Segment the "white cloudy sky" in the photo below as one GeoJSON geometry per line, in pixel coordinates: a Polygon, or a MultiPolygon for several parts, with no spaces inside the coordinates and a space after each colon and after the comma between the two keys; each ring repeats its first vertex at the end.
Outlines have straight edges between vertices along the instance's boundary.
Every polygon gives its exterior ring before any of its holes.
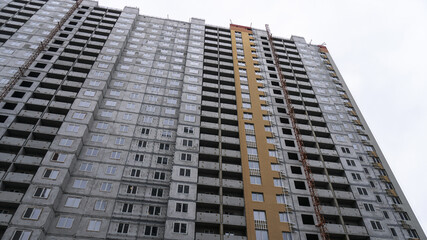
{"type": "Polygon", "coordinates": [[[192,17],[205,19],[207,24],[227,27],[231,21],[236,24],[262,29],[266,23],[270,24],[273,35],[284,37],[295,35],[305,37],[306,41],[318,44],[325,42],[370,127],[419,220],[427,232],[427,188],[423,179],[426,175],[427,163],[426,155],[421,154],[426,144],[422,139],[427,136],[427,108],[426,104],[427,84],[425,71],[427,67],[427,47],[427,0],[376,0],[325,0],[321,1],[311,0],[297,1],[281,0],[259,1],[247,0],[217,0],[213,1],[191,0],[170,1],[166,0],[100,0],[100,5],[118,8],[126,6],[138,7],[141,14],[178,20],[187,21],[192,17]]]}

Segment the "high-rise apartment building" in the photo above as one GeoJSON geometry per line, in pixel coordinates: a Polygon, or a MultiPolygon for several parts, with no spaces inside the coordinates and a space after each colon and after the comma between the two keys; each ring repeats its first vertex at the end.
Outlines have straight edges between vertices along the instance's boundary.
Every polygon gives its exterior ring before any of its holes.
{"type": "Polygon", "coordinates": [[[0,233],[3,240],[53,239],[145,239],[256,240],[299,239],[304,240],[427,239],[402,192],[330,55],[325,47],[307,44],[303,38],[294,36],[289,39],[272,37],[267,31],[235,25],[225,28],[208,25],[201,18],[183,22],[140,15],[138,9],[126,7],[122,10],[100,7],[95,1],[47,0],[1,0],[0,6],[0,233]]]}

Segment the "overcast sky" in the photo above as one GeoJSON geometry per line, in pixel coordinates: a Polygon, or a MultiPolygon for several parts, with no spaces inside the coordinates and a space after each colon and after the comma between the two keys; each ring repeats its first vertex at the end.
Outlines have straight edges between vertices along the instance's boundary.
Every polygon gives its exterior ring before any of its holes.
{"type": "Polygon", "coordinates": [[[421,151],[426,147],[427,127],[427,108],[426,104],[427,90],[426,72],[427,66],[427,0],[407,0],[403,1],[393,0],[328,0],[318,1],[314,0],[296,1],[282,0],[278,1],[226,0],[205,1],[207,0],[182,0],[178,1],[158,0],[154,1],[142,0],[99,0],[100,5],[122,9],[124,6],[139,7],[140,14],[177,20],[187,21],[192,17],[205,19],[207,24],[228,27],[230,23],[249,26],[260,29],[265,29],[264,25],[269,24],[273,35],[284,37],[295,35],[304,37],[306,41],[315,44],[325,43],[378,142],[407,198],[425,231],[427,231],[427,160],[421,151]]]}

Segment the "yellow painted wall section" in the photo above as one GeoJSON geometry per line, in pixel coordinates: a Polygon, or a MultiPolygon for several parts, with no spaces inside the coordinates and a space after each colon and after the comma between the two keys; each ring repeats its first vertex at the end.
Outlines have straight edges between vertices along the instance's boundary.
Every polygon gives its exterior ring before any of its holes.
{"type": "Polygon", "coordinates": [[[275,150],[275,145],[267,143],[267,137],[273,137],[271,132],[265,132],[265,126],[270,126],[270,122],[263,119],[263,115],[268,115],[268,111],[261,109],[261,105],[265,105],[267,103],[258,97],[266,95],[257,89],[264,86],[255,80],[263,78],[257,73],[260,69],[254,65],[259,64],[255,59],[257,56],[254,48],[250,46],[254,44],[249,40],[253,38],[250,28],[232,25],[230,27],[231,32],[235,81],[237,111],[238,113],[239,135],[241,146],[242,172],[244,187],[245,210],[247,227],[247,235],[249,240],[255,240],[255,230],[258,229],[268,231],[269,239],[282,239],[282,232],[290,232],[290,226],[288,223],[280,222],[279,212],[286,212],[286,204],[277,204],[276,195],[283,194],[283,189],[274,185],[273,178],[280,178],[280,174],[276,171],[272,171],[271,163],[277,163],[277,158],[269,156],[269,150],[275,150]],[[256,147],[258,151],[258,158],[260,167],[261,185],[254,185],[250,183],[250,179],[249,158],[247,152],[248,143],[246,142],[245,123],[249,123],[254,124],[254,131],[256,138],[256,147]],[[246,69],[249,88],[251,109],[243,109],[243,102],[240,76],[239,69],[246,69]],[[256,227],[253,214],[254,210],[266,211],[267,229],[262,229],[262,227],[256,227]],[[243,44],[244,56],[244,60],[238,60],[238,56],[236,42],[236,32],[240,32],[243,44]],[[264,197],[264,202],[259,202],[252,201],[252,192],[263,193],[264,197]],[[252,113],[252,119],[250,120],[243,118],[244,113],[252,113]],[[247,66],[239,66],[239,62],[243,63],[247,66]]]}

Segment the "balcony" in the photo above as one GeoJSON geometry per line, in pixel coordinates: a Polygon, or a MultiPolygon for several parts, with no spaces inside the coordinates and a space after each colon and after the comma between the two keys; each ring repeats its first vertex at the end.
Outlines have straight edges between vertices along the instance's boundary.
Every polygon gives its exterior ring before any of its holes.
{"type": "Polygon", "coordinates": [[[0,191],[0,198],[2,202],[12,203],[16,203],[18,204],[20,203],[22,198],[24,194],[22,193],[12,192],[4,191],[0,191]]]}
{"type": "Polygon", "coordinates": [[[244,199],[239,197],[223,196],[223,203],[224,205],[235,206],[243,207],[244,205],[244,199]]]}
{"type": "Polygon", "coordinates": [[[217,178],[205,177],[201,177],[199,176],[198,180],[198,184],[203,185],[215,186],[219,186],[219,179],[217,178]]]}
{"type": "Polygon", "coordinates": [[[333,233],[342,234],[344,233],[343,226],[340,224],[326,224],[326,228],[327,228],[329,233],[333,233]]]}
{"type": "Polygon", "coordinates": [[[28,165],[36,165],[36,166],[40,165],[41,162],[43,158],[39,157],[29,156],[23,155],[19,155],[16,160],[16,164],[17,163],[28,165]]]}
{"type": "Polygon", "coordinates": [[[25,183],[30,184],[32,180],[33,176],[32,174],[19,173],[13,172],[9,172],[6,176],[4,180],[4,181],[8,182],[12,182],[25,183]]]}
{"type": "Polygon", "coordinates": [[[225,224],[239,226],[244,226],[246,225],[245,221],[245,217],[244,216],[232,215],[228,215],[224,214],[223,217],[223,223],[225,224]]]}
{"type": "Polygon", "coordinates": [[[199,162],[199,168],[208,169],[219,170],[219,164],[214,162],[200,161],[199,162]]]}
{"type": "Polygon", "coordinates": [[[223,187],[233,188],[237,188],[242,189],[243,187],[243,181],[236,180],[224,179],[222,181],[223,187]]]}
{"type": "Polygon", "coordinates": [[[23,143],[24,145],[26,139],[18,138],[3,136],[4,137],[0,140],[0,144],[10,145],[15,146],[19,146],[19,147],[23,146],[23,143]]]}
{"type": "Polygon", "coordinates": [[[200,202],[214,204],[219,204],[220,202],[219,195],[211,194],[207,194],[199,193],[197,196],[197,202],[200,202]]]}
{"type": "Polygon", "coordinates": [[[50,146],[51,142],[42,141],[36,140],[28,140],[27,145],[26,143],[26,147],[40,149],[48,150],[49,146],[50,146]]]}
{"type": "Polygon", "coordinates": [[[220,214],[218,213],[213,213],[197,212],[196,221],[201,222],[211,223],[215,223],[219,224],[220,222],[220,214]]]}
{"type": "Polygon", "coordinates": [[[0,214],[0,225],[3,226],[8,226],[11,219],[13,215],[14,214],[0,214]]]}
{"type": "Polygon", "coordinates": [[[367,236],[368,234],[366,228],[362,226],[358,226],[346,225],[347,232],[350,234],[359,235],[363,235],[367,236]]]}

